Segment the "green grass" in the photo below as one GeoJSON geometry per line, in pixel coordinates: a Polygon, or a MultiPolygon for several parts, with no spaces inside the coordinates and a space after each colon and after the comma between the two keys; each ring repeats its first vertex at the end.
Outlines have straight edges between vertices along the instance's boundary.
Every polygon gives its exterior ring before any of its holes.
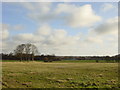
{"type": "MultiPolygon", "coordinates": [[[[51,63],[96,63],[96,60],[62,60],[60,61],[54,61],[51,63]]],[[[21,62],[18,60],[2,60],[2,62],[21,62]]],[[[106,60],[99,60],[98,63],[106,63],[106,60]]],[[[109,63],[113,63],[116,62],[112,60],[110,61],[109,62],[109,63]]],[[[39,61],[35,61],[38,62],[43,62],[43,60],[37,60],[39,61]]],[[[28,62],[26,61],[21,61],[24,62],[28,62]]]]}
{"type": "Polygon", "coordinates": [[[60,63],[80,63],[85,62],[89,63],[92,62],[92,63],[97,61],[93,60],[62,60],[60,61],[54,61],[55,63],[59,62],[60,63]]]}
{"type": "Polygon", "coordinates": [[[117,88],[118,86],[118,64],[116,63],[84,63],[70,62],[68,63],[67,61],[62,63],[56,62],[44,63],[46,62],[37,62],[33,61],[35,62],[3,62],[2,64],[3,78],[2,76],[3,82],[3,88],[117,88]]]}
{"type": "MultiPolygon", "coordinates": [[[[62,60],[60,61],[52,61],[56,63],[58,62],[61,63],[95,63],[97,61],[95,60],[62,60]]],[[[105,63],[107,61],[103,60],[100,60],[99,63],[103,63],[101,62],[105,63]]]]}
{"type": "Polygon", "coordinates": [[[0,60],[3,62],[19,62],[19,60],[0,60]]]}

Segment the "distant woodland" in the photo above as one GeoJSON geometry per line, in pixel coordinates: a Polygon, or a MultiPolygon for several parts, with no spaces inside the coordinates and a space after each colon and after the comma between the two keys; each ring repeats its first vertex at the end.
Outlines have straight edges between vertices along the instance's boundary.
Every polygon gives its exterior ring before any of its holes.
{"type": "Polygon", "coordinates": [[[113,61],[114,62],[119,62],[120,58],[120,54],[113,56],[61,56],[49,55],[37,54],[36,56],[36,53],[38,53],[38,50],[36,46],[32,44],[20,44],[22,45],[18,45],[14,51],[12,54],[12,52],[8,54],[2,53],[0,55],[3,61],[6,60],[11,60],[26,61],[35,61],[33,60],[38,61],[50,62],[54,61],[67,60],[96,60],[96,62],[99,62],[101,60],[105,60],[107,62],[113,61]]]}

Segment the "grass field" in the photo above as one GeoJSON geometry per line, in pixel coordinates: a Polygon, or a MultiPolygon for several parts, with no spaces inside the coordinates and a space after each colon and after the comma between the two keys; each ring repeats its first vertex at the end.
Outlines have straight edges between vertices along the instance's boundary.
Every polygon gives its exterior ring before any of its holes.
{"type": "Polygon", "coordinates": [[[3,88],[117,88],[118,86],[118,63],[78,63],[70,62],[68,63],[64,62],[58,63],[60,62],[52,62],[48,63],[42,62],[4,62],[2,63],[2,67],[3,77],[2,75],[3,82],[2,84],[3,88]]]}

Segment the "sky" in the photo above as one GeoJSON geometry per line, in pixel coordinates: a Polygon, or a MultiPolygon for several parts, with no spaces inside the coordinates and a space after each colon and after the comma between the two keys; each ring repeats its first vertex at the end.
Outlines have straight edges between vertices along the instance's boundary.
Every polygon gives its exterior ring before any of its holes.
{"type": "Polygon", "coordinates": [[[108,2],[110,3],[104,2],[95,2],[97,3],[91,2],[39,2],[3,2],[2,5],[2,22],[0,26],[2,27],[2,41],[1,39],[2,47],[2,52],[7,53],[13,52],[15,50],[16,46],[21,44],[24,43],[31,43],[35,45],[38,49],[40,54],[54,54],[58,56],[76,56],[107,55],[114,55],[118,54],[118,3],[116,2],[108,2]]]}

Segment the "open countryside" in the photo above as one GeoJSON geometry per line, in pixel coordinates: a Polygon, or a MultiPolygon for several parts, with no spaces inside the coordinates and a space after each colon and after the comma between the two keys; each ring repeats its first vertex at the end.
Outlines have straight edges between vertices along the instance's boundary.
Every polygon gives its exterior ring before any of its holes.
{"type": "Polygon", "coordinates": [[[38,49],[35,45],[30,43],[25,43],[27,44],[21,44],[16,47],[14,51],[8,54],[2,53],[0,54],[2,57],[2,88],[120,88],[119,85],[118,79],[119,75],[118,70],[118,65],[120,54],[113,56],[60,56],[50,55],[38,54],[38,49]]]}
{"type": "Polygon", "coordinates": [[[28,0],[23,0],[27,2],[18,2],[22,0],[18,0],[15,2],[2,2],[1,7],[2,5],[2,20],[0,26],[1,30],[0,31],[1,36],[0,43],[0,57],[1,55],[0,62],[0,84],[2,85],[1,89],[9,89],[7,90],[14,89],[18,90],[25,89],[48,89],[48,88],[52,90],[60,88],[71,89],[91,89],[95,90],[100,89],[108,89],[115,90],[120,89],[120,83],[119,79],[120,75],[119,65],[120,61],[120,52],[118,52],[118,46],[120,46],[118,43],[120,37],[118,37],[118,18],[120,15],[118,15],[118,8],[120,3],[116,2],[55,2],[32,2],[28,0]]]}
{"type": "Polygon", "coordinates": [[[30,61],[32,62],[3,62],[3,80],[2,85],[3,83],[3,88],[118,88],[118,64],[116,63],[78,63],[70,62],[68,63],[64,62],[60,63],[54,62],[50,63],[40,62],[30,61]]]}

